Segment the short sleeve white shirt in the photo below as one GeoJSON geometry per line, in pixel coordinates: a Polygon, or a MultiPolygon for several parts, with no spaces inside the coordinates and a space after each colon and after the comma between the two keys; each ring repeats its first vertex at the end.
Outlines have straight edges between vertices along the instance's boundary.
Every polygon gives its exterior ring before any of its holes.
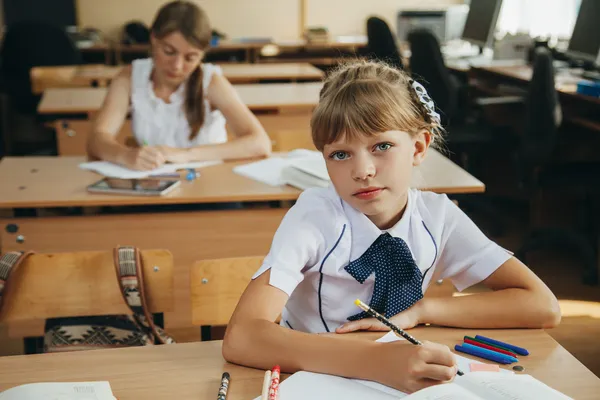
{"type": "MultiPolygon", "coordinates": [[[[315,188],[304,191],[296,203],[285,216],[274,237],[270,251],[254,278],[271,269],[270,285],[279,288],[290,296],[282,314],[281,324],[289,328],[312,333],[333,331],[351,316],[361,311],[353,302],[358,298],[368,304],[372,297],[375,277],[373,273],[362,285],[344,269],[347,265],[361,256],[383,232],[363,214],[352,207],[338,196],[333,186],[326,188],[315,188]]],[[[400,221],[387,231],[390,235],[403,239],[407,244],[423,278],[421,282],[423,293],[433,279],[450,279],[459,291],[485,279],[510,258],[511,254],[486,237],[470,219],[445,195],[411,189],[408,192],[408,202],[400,221]]]]}

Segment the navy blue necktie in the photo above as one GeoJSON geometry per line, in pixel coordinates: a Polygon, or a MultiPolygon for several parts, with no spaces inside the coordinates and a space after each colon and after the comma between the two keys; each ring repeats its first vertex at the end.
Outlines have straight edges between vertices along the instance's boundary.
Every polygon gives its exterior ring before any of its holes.
{"type": "MultiPolygon", "coordinates": [[[[362,256],[348,264],[344,269],[359,282],[363,283],[374,271],[375,275],[374,291],[370,304],[371,308],[388,318],[393,316],[410,307],[423,297],[422,288],[422,274],[416,263],[406,242],[400,238],[393,237],[387,232],[378,237],[362,256]]],[[[370,316],[364,311],[348,318],[350,322],[370,316]]]]}

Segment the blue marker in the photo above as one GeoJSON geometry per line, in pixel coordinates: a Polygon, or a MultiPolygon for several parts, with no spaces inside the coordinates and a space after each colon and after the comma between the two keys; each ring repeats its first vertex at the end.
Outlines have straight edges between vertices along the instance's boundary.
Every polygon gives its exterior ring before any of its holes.
{"type": "Polygon", "coordinates": [[[529,353],[526,349],[516,346],[499,341],[481,336],[476,334],[475,338],[479,340],[483,341],[492,345],[501,346],[507,348],[520,355],[524,355],[525,356],[529,355],[529,353]]]}
{"type": "Polygon", "coordinates": [[[461,345],[456,345],[454,350],[482,358],[502,364],[509,364],[519,361],[514,357],[510,356],[499,353],[486,349],[469,344],[465,343],[461,345]]]}

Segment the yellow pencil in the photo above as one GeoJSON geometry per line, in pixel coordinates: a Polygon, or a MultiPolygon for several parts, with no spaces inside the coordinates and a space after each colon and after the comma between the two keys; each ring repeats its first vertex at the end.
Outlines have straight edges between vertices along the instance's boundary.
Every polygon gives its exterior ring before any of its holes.
{"type": "MultiPolygon", "coordinates": [[[[367,305],[359,299],[355,300],[355,304],[366,312],[370,315],[378,320],[391,329],[393,332],[409,341],[411,343],[415,345],[422,345],[422,342],[421,342],[394,324],[385,317],[367,305]]],[[[464,374],[459,368],[456,373],[460,376],[464,374]]]]}

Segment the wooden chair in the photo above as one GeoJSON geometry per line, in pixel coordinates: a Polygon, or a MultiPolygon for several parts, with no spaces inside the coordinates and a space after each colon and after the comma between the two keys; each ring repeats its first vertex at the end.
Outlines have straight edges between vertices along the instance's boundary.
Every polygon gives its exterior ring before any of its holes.
{"type": "MultiPolygon", "coordinates": [[[[131,313],[123,298],[115,269],[112,250],[69,253],[35,254],[28,256],[20,266],[11,273],[3,298],[2,310],[0,310],[0,323],[17,323],[63,317],[92,316],[131,313]]],[[[162,313],[172,311],[174,302],[173,257],[168,250],[141,250],[144,279],[144,287],[147,297],[149,311],[155,314],[155,322],[163,327],[162,313]]],[[[25,351],[30,354],[40,348],[41,338],[25,338],[25,351]]]]}
{"type": "MultiPolygon", "coordinates": [[[[83,120],[59,120],[54,123],[57,136],[57,147],[59,156],[79,156],[87,154],[87,142],[93,124],[93,120],[85,119],[83,120]]],[[[131,125],[131,120],[126,120],[117,136],[117,142],[129,145],[132,139],[134,143],[131,125]]]]}
{"type": "Polygon", "coordinates": [[[227,325],[243,292],[250,281],[252,276],[260,267],[264,258],[262,255],[252,257],[229,258],[198,261],[192,266],[190,279],[191,291],[192,324],[201,327],[201,340],[210,340],[211,332],[211,326],[222,326],[227,325]]]}

